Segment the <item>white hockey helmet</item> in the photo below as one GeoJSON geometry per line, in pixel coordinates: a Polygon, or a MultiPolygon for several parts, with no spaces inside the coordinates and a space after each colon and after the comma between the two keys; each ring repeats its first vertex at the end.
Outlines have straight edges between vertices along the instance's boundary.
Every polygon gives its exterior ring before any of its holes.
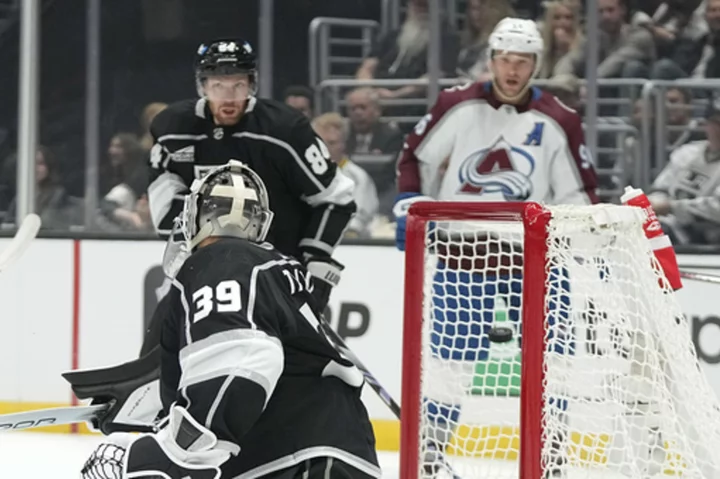
{"type": "Polygon", "coordinates": [[[267,191],[263,181],[253,170],[236,160],[230,160],[227,164],[212,170],[203,178],[194,180],[189,193],[185,198],[184,208],[180,220],[182,230],[190,250],[205,239],[212,236],[236,237],[255,242],[264,242],[274,215],[270,209],[267,191]]]}
{"type": "Polygon", "coordinates": [[[494,52],[522,53],[529,54],[534,54],[536,59],[535,74],[539,71],[544,48],[543,38],[534,21],[525,19],[508,17],[500,21],[494,29],[489,38],[490,58],[494,52]]]}

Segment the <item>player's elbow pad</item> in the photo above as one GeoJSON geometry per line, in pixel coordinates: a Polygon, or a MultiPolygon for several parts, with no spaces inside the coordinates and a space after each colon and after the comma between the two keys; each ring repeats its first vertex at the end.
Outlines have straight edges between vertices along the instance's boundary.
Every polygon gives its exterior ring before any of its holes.
{"type": "Polygon", "coordinates": [[[217,434],[220,439],[237,442],[253,425],[264,409],[272,394],[284,367],[284,354],[280,341],[258,330],[243,330],[222,331],[188,345],[180,353],[180,362],[182,374],[178,388],[182,391],[180,397],[186,396],[189,401],[188,409],[200,422],[217,434]],[[238,409],[238,404],[244,405],[238,409]]]}

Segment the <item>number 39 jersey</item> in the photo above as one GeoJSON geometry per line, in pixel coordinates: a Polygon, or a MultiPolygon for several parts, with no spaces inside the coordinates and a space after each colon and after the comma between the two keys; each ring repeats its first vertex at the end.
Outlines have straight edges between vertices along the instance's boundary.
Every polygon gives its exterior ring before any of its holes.
{"type": "Polygon", "coordinates": [[[580,117],[553,96],[532,88],[528,104],[516,106],[502,103],[493,93],[491,83],[472,83],[441,92],[434,107],[416,126],[406,140],[398,167],[399,193],[420,193],[441,200],[470,201],[534,201],[553,204],[585,204],[597,202],[596,191],[597,181],[591,157],[585,145],[580,117]]]}
{"type": "Polygon", "coordinates": [[[308,121],[302,114],[279,102],[254,97],[249,99],[246,109],[238,124],[230,126],[219,126],[214,123],[212,114],[205,99],[186,100],[173,104],[156,116],[150,128],[154,141],[149,160],[151,173],[148,197],[151,214],[156,229],[162,237],[170,234],[174,218],[182,211],[184,196],[194,179],[201,177],[214,167],[235,159],[247,165],[261,177],[268,191],[270,206],[276,215],[267,238],[284,254],[300,257],[304,253],[315,255],[331,255],[355,209],[352,181],[340,173],[330,157],[327,147],[314,132],[308,121]]]}
{"type": "Polygon", "coordinates": [[[374,445],[374,437],[367,412],[360,397],[364,377],[351,363],[337,352],[321,331],[311,293],[313,285],[307,272],[299,262],[278,252],[269,244],[256,244],[233,238],[223,238],[194,252],[186,261],[174,280],[169,299],[169,317],[163,322],[161,379],[163,404],[167,407],[174,402],[184,405],[195,419],[212,430],[226,446],[239,453],[224,464],[222,477],[254,478],[297,464],[314,457],[335,457],[375,478],[380,476],[374,445]]]}

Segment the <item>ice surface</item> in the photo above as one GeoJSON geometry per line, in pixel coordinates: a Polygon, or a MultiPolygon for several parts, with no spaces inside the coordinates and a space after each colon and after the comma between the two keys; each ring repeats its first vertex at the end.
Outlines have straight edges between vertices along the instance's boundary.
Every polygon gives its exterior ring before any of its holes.
{"type": "MultiPolygon", "coordinates": [[[[102,438],[98,436],[84,435],[32,433],[28,432],[18,432],[14,433],[0,433],[0,479],[78,479],[80,467],[102,438]]],[[[398,479],[398,465],[397,454],[384,452],[379,454],[384,473],[383,478],[398,479]]]]}

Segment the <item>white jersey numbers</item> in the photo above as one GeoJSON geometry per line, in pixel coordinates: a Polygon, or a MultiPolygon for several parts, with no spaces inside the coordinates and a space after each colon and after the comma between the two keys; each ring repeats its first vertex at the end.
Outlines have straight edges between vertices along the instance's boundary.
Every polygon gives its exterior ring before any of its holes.
{"type": "Polygon", "coordinates": [[[313,144],[305,150],[305,158],[312,170],[317,175],[323,175],[328,169],[328,162],[330,159],[330,154],[326,145],[321,141],[317,141],[317,144],[313,144]]]}
{"type": "Polygon", "coordinates": [[[218,312],[237,312],[241,310],[242,306],[240,284],[235,280],[226,280],[219,283],[214,289],[207,285],[200,288],[192,294],[192,298],[195,310],[193,317],[193,322],[197,322],[209,316],[214,310],[218,312]]]}

